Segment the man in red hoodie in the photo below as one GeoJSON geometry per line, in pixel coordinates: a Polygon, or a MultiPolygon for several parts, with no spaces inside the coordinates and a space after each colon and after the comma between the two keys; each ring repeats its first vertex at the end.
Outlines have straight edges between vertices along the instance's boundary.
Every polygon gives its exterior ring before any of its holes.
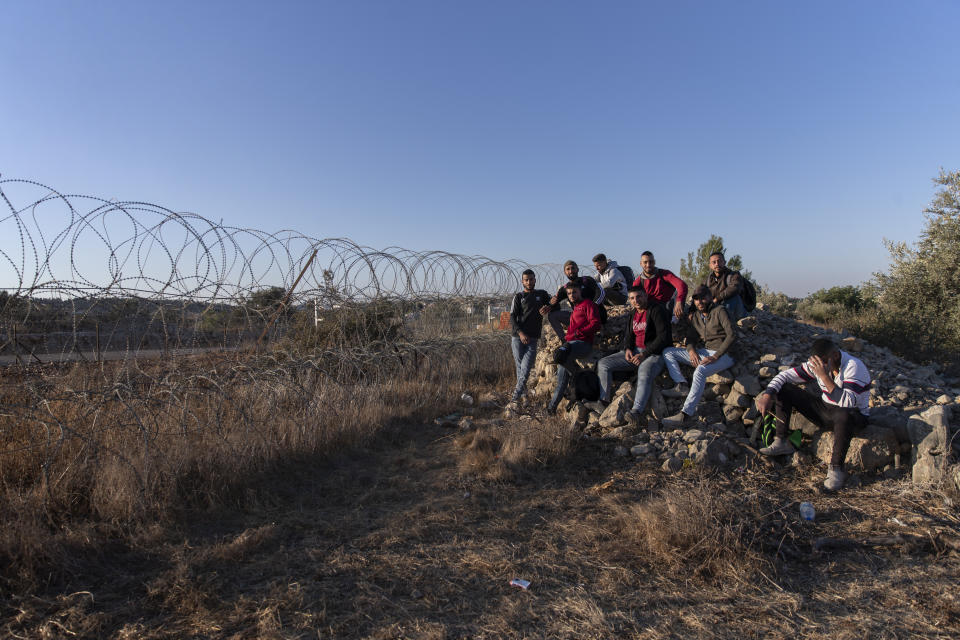
{"type": "Polygon", "coordinates": [[[548,414],[554,414],[565,392],[572,374],[578,368],[575,359],[592,353],[594,337],[601,326],[600,314],[597,305],[591,300],[583,298],[581,281],[577,280],[566,283],[565,288],[568,299],[573,307],[564,343],[555,354],[555,360],[558,365],[557,376],[557,386],[552,398],[547,407],[548,414]]]}
{"type": "Polygon", "coordinates": [[[654,256],[651,251],[646,251],[641,254],[641,274],[633,281],[633,286],[642,286],[647,293],[650,303],[659,303],[665,307],[669,315],[674,317],[673,322],[677,322],[683,315],[683,306],[685,302],[688,290],[687,286],[684,281],[668,270],[657,268],[654,256]],[[670,302],[676,293],[676,300],[671,306],[670,302]]]}

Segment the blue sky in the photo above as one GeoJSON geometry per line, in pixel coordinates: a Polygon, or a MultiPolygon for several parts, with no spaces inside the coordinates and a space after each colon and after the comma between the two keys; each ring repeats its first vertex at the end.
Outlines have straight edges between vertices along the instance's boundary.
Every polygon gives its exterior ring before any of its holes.
{"type": "Polygon", "coordinates": [[[887,2],[272,2],[68,2],[7,0],[2,6],[6,33],[0,43],[0,171],[4,178],[30,178],[67,192],[154,203],[236,225],[274,231],[288,227],[316,237],[348,237],[366,246],[435,249],[536,263],[587,260],[598,251],[638,269],[640,252],[652,249],[663,267],[679,270],[680,258],[716,232],[762,283],[797,296],[828,286],[859,283],[888,265],[882,239],[916,240],[939,168],[960,168],[959,3],[951,1],[887,2]]]}

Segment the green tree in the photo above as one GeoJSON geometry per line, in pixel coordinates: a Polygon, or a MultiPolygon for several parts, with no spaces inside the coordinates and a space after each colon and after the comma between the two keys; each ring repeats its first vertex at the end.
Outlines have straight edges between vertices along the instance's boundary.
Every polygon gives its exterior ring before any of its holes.
{"type": "Polygon", "coordinates": [[[741,271],[742,275],[752,280],[751,273],[743,270],[742,259],[740,255],[727,256],[726,248],[722,237],[712,234],[708,240],[699,246],[696,252],[690,252],[686,259],[681,259],[680,276],[688,283],[694,286],[705,283],[708,275],[711,270],[709,264],[709,258],[712,253],[719,251],[725,255],[728,268],[735,271],[741,271]]]}
{"type": "Polygon", "coordinates": [[[946,171],[942,169],[933,183],[940,186],[929,206],[924,211],[926,222],[918,242],[912,247],[903,242],[885,242],[891,256],[889,272],[885,274],[875,274],[871,292],[875,295],[880,308],[880,315],[887,325],[900,327],[900,338],[910,340],[918,355],[937,357],[960,350],[960,246],[960,171],[946,171]]]}

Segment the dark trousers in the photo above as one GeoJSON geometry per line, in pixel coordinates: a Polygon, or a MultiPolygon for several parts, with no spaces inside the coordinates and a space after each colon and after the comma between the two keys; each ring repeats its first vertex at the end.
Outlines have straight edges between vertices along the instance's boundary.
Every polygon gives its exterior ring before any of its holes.
{"type": "Polygon", "coordinates": [[[820,395],[813,395],[792,384],[785,384],[777,394],[776,405],[777,426],[776,435],[783,438],[787,438],[790,415],[794,409],[822,429],[832,429],[834,437],[831,465],[843,465],[853,433],[863,428],[867,422],[867,418],[856,408],[847,408],[825,403],[820,395]]]}
{"type": "Polygon", "coordinates": [[[605,306],[621,305],[625,304],[627,300],[626,294],[614,288],[604,288],[605,295],[604,304],[605,306]]]}

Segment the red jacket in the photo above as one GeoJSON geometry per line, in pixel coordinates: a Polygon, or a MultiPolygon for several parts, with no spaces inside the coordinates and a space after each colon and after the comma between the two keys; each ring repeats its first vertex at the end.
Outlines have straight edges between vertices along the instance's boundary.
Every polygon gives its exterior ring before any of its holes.
{"type": "Polygon", "coordinates": [[[655,276],[651,278],[647,278],[642,274],[635,279],[632,286],[642,286],[648,294],[649,299],[661,303],[668,302],[672,297],[675,290],[678,294],[678,299],[685,302],[687,294],[687,286],[684,281],[668,270],[658,268],[655,276]]]}
{"type": "Polygon", "coordinates": [[[600,328],[601,324],[598,308],[596,304],[591,300],[584,299],[574,307],[571,315],[568,329],[565,338],[566,341],[579,340],[590,343],[592,343],[595,335],[600,328]]]}

